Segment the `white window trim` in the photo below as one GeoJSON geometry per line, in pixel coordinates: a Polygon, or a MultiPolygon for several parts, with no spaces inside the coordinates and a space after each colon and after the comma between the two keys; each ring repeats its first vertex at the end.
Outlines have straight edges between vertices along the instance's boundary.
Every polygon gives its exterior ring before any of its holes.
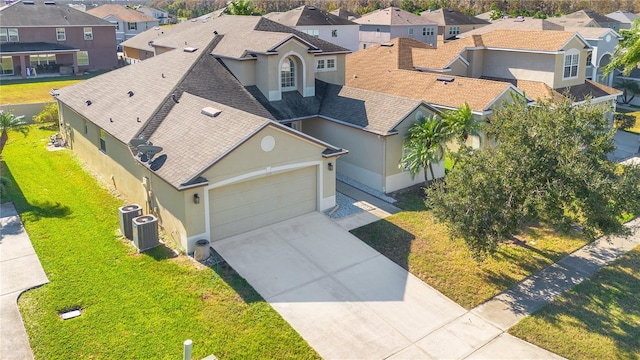
{"type": "Polygon", "coordinates": [[[56,37],[57,41],[66,41],[66,29],[64,28],[56,28],[56,37]],[[62,37],[60,36],[61,34],[62,36],[62,37]]]}
{"type": "Polygon", "coordinates": [[[578,78],[580,71],[580,51],[574,48],[567,51],[563,58],[562,75],[562,79],[565,80],[574,79],[578,78]],[[571,77],[571,69],[569,76],[565,76],[565,70],[567,67],[572,68],[574,65],[576,68],[576,74],[571,77]],[[572,57],[577,55],[577,59],[575,63],[573,61],[568,66],[566,63],[568,57],[574,58],[572,57]]]}
{"type": "MultiPolygon", "coordinates": [[[[79,53],[86,53],[86,63],[82,63],[82,65],[78,59],[78,66],[88,66],[90,64],[89,59],[89,52],[87,51],[79,51],[78,54],[79,56],[79,53]]],[[[79,58],[78,56],[77,58],[79,58]]]]}
{"type": "Polygon", "coordinates": [[[93,36],[92,27],[85,27],[83,28],[84,36],[84,40],[93,40],[93,36]],[[88,28],[88,32],[87,30],[88,28]]]}
{"type": "Polygon", "coordinates": [[[323,72],[336,71],[337,69],[337,57],[335,56],[327,56],[329,57],[324,57],[316,58],[315,61],[315,72],[323,72]],[[333,62],[334,66],[330,68],[328,66],[328,60],[333,60],[333,62]],[[318,68],[318,63],[322,63],[324,64],[323,68],[318,68]]]}
{"type": "Polygon", "coordinates": [[[0,29],[0,42],[8,42],[8,29],[4,28],[0,29]]]}
{"type": "Polygon", "coordinates": [[[16,28],[8,28],[7,31],[7,41],[10,42],[19,42],[19,30],[16,28]],[[12,35],[11,32],[14,31],[15,33],[15,39],[12,39],[12,35]]]}
{"type": "Polygon", "coordinates": [[[412,28],[408,28],[408,35],[413,36],[414,34],[414,29],[412,28]]]}

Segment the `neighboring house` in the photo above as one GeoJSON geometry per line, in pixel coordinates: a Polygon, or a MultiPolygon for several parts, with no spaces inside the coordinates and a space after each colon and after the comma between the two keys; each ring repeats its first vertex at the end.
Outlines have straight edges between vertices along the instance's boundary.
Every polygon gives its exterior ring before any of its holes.
{"type": "Polygon", "coordinates": [[[408,37],[433,46],[437,46],[437,24],[423,17],[416,15],[395,7],[389,7],[389,8],[377,10],[365,15],[353,21],[360,24],[359,32],[360,34],[360,48],[365,49],[370,46],[387,42],[392,39],[400,37],[408,37]]]}
{"type": "Polygon", "coordinates": [[[593,49],[591,54],[587,55],[586,60],[587,66],[585,76],[589,79],[612,87],[612,75],[602,78],[602,67],[608,64],[617,45],[620,36],[613,30],[609,28],[591,27],[580,27],[572,28],[562,26],[544,19],[535,19],[527,17],[522,18],[508,18],[495,20],[490,25],[459,35],[459,38],[465,38],[473,36],[485,34],[497,30],[551,30],[577,32],[582,36],[593,49]]]}
{"type": "MultiPolygon", "coordinates": [[[[385,94],[344,86],[346,49],[261,17],[224,15],[218,18],[179,24],[162,34],[150,29],[153,56],[143,61],[59,90],[58,101],[61,117],[61,132],[75,153],[118,189],[130,202],[144,204],[145,210],[158,216],[166,233],[177,239],[191,253],[197,239],[216,240],[309,212],[327,210],[335,205],[335,175],[341,174],[383,191],[390,191],[421,182],[399,167],[404,135],[417,117],[438,114],[438,110],[421,100],[385,94]],[[162,148],[155,154],[147,154],[146,142],[162,148]],[[324,62],[326,71],[318,71],[320,62],[324,62]]],[[[135,49],[134,37],[125,48],[135,49]]]]}
{"type": "Polygon", "coordinates": [[[112,4],[105,4],[86,11],[88,13],[108,21],[116,26],[116,32],[115,36],[117,45],[149,29],[156,28],[159,24],[158,19],[122,5],[112,4]]]}
{"type": "Polygon", "coordinates": [[[345,19],[353,21],[354,20],[361,17],[359,14],[351,12],[347,10],[341,9],[337,9],[330,12],[332,14],[340,17],[345,19]]]}
{"type": "Polygon", "coordinates": [[[274,13],[266,14],[265,17],[272,20],[300,31],[348,49],[352,51],[357,51],[359,47],[359,25],[351,21],[316,8],[316,7],[304,5],[283,13],[274,13]]]}
{"type": "Polygon", "coordinates": [[[608,17],[619,22],[620,22],[620,29],[630,29],[633,21],[639,17],[638,15],[624,10],[620,10],[605,15],[608,17]]]}
{"type": "Polygon", "coordinates": [[[137,8],[137,11],[141,12],[149,16],[153,17],[157,19],[159,23],[159,25],[163,25],[170,24],[170,20],[169,13],[166,11],[160,9],[142,6],[141,6],[137,8]]]}
{"type": "Polygon", "coordinates": [[[547,98],[549,94],[564,94],[568,92],[575,102],[580,102],[588,97],[592,97],[592,103],[608,103],[615,107],[615,98],[620,94],[617,90],[594,82],[586,78],[587,64],[593,56],[591,46],[579,33],[570,31],[520,30],[496,30],[480,35],[474,35],[444,44],[437,49],[416,49],[412,54],[413,64],[416,69],[433,72],[447,72],[454,75],[511,82],[534,99],[547,98]]]}
{"type": "Polygon", "coordinates": [[[591,10],[581,10],[556,18],[548,18],[547,20],[566,27],[605,27],[610,28],[616,31],[620,30],[621,23],[619,21],[591,10]]]}
{"type": "MultiPolygon", "coordinates": [[[[626,80],[636,82],[640,87],[640,68],[636,67],[636,68],[632,70],[630,74],[626,76],[621,73],[622,72],[617,71],[616,82],[613,86],[618,86],[618,81],[626,80]]],[[[635,97],[631,101],[628,105],[640,106],[640,93],[636,93],[635,97]]],[[[622,97],[620,100],[622,101],[622,97]]]]}
{"type": "Polygon", "coordinates": [[[57,4],[53,1],[24,0],[0,8],[0,55],[2,59],[2,75],[20,75],[27,78],[27,70],[35,69],[37,74],[53,73],[58,74],[79,74],[87,70],[111,69],[117,65],[117,56],[115,44],[115,30],[113,24],[65,5],[57,4]]]}
{"type": "Polygon", "coordinates": [[[469,31],[491,24],[489,21],[483,20],[452,9],[439,9],[435,10],[422,11],[421,16],[437,24],[438,26],[438,35],[442,36],[445,41],[455,39],[460,34],[469,31]]]}

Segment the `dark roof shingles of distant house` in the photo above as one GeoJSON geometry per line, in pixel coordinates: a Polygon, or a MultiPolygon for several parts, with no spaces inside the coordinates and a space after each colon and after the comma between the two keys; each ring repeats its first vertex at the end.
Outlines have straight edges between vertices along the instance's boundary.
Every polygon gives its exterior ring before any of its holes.
{"type": "Polygon", "coordinates": [[[53,51],[76,50],[80,50],[76,47],[73,47],[61,44],[54,43],[38,42],[34,42],[32,43],[7,43],[3,44],[0,48],[0,53],[26,52],[41,51],[53,51]]]}
{"type": "Polygon", "coordinates": [[[490,24],[490,22],[476,17],[471,16],[461,12],[451,9],[439,9],[432,11],[424,11],[420,15],[432,21],[436,22],[440,26],[478,25],[485,25],[490,24]]]}
{"type": "Polygon", "coordinates": [[[309,26],[340,25],[358,25],[352,21],[324,11],[312,6],[304,5],[283,13],[279,13],[271,15],[267,13],[266,17],[272,20],[287,26],[309,26]]]}
{"type": "Polygon", "coordinates": [[[73,8],[63,4],[46,4],[41,0],[34,0],[32,4],[26,4],[22,1],[11,4],[0,9],[0,23],[4,28],[9,27],[18,27],[63,26],[114,26],[113,24],[100,18],[73,8]]]}

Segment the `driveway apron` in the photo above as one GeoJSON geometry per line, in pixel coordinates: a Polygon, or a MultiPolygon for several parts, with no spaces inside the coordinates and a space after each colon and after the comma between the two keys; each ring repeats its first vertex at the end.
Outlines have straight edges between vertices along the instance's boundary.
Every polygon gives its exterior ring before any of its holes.
{"type": "MultiPolygon", "coordinates": [[[[489,342],[499,339],[502,331],[493,325],[466,310],[362,242],[322,214],[313,213],[212,243],[213,248],[271,304],[281,315],[323,358],[332,359],[435,358],[464,358],[474,353],[489,342]]],[[[516,348],[531,347],[535,350],[528,355],[551,355],[516,338],[516,348]]]]}

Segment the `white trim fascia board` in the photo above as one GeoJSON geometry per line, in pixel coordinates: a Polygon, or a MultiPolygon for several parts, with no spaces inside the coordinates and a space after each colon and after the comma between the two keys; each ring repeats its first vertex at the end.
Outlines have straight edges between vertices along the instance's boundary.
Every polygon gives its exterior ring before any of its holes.
{"type": "Polygon", "coordinates": [[[277,49],[281,46],[287,42],[292,39],[296,39],[303,44],[307,44],[309,48],[308,51],[319,50],[317,47],[296,35],[297,34],[290,33],[289,36],[288,36],[268,49],[268,52],[277,52],[277,49]]]}
{"type": "MultiPolygon", "coordinates": [[[[407,119],[409,115],[417,109],[422,106],[426,107],[428,110],[434,112],[436,116],[441,116],[443,112],[437,109],[436,109],[429,104],[424,101],[425,100],[420,100],[417,105],[404,115],[401,117],[399,121],[394,124],[391,128],[391,129],[395,129],[398,125],[407,119]]],[[[394,135],[398,134],[398,130],[391,130],[395,133],[389,135],[394,135]]]]}
{"type": "Polygon", "coordinates": [[[80,51],[84,51],[80,49],[55,50],[33,51],[28,51],[10,52],[2,51],[0,48],[0,53],[3,54],[12,55],[16,56],[19,55],[36,54],[41,53],[45,54],[58,53],[71,53],[80,51]]]}
{"type": "Polygon", "coordinates": [[[343,51],[339,51],[327,52],[322,52],[318,53],[314,52],[315,54],[320,55],[324,55],[341,54],[349,54],[354,52],[347,50],[343,51]]]}
{"type": "Polygon", "coordinates": [[[293,133],[306,140],[326,148],[334,150],[345,150],[340,148],[323,141],[297,130],[282,124],[277,121],[270,120],[269,124],[274,125],[275,127],[284,131],[293,133]]]}
{"type": "Polygon", "coordinates": [[[487,50],[502,51],[516,52],[529,53],[552,54],[556,55],[564,53],[564,51],[562,50],[556,50],[552,51],[546,50],[521,49],[508,48],[488,47],[483,48],[487,50]]]}
{"type": "Polygon", "coordinates": [[[587,42],[587,41],[579,32],[575,32],[573,36],[568,39],[560,48],[562,51],[567,44],[573,40],[573,38],[578,37],[588,48],[592,49],[591,45],[587,42]]]}
{"type": "Polygon", "coordinates": [[[490,102],[485,109],[485,111],[486,111],[491,108],[499,98],[501,98],[507,91],[512,90],[513,90],[520,95],[524,95],[525,97],[528,101],[529,102],[533,101],[533,99],[532,99],[528,96],[521,90],[512,84],[510,82],[509,84],[499,95],[495,97],[493,101],[490,102]]]}
{"type": "Polygon", "coordinates": [[[225,157],[245,142],[267,126],[270,123],[266,120],[265,123],[249,134],[243,138],[233,146],[228,149],[203,167],[202,169],[198,171],[191,177],[185,180],[184,183],[188,183],[198,177],[204,172],[216,163],[225,157]]]}
{"type": "Polygon", "coordinates": [[[350,127],[367,132],[371,133],[376,135],[385,136],[395,135],[395,133],[386,133],[369,129],[366,129],[350,123],[340,120],[329,117],[323,115],[319,115],[316,117],[320,118],[340,124],[345,126],[350,127]]]}
{"type": "Polygon", "coordinates": [[[115,27],[115,24],[111,23],[107,24],[99,25],[70,25],[66,24],[52,25],[32,25],[28,26],[20,25],[7,25],[3,24],[2,27],[5,28],[16,28],[20,29],[35,28],[58,28],[62,27],[66,28],[85,27],[115,27]]]}
{"type": "Polygon", "coordinates": [[[415,70],[423,72],[432,72],[445,73],[453,71],[450,68],[446,69],[425,68],[422,67],[414,67],[415,70]]]}
{"type": "Polygon", "coordinates": [[[468,61],[461,56],[459,55],[457,55],[452,61],[448,63],[445,67],[449,67],[451,65],[457,60],[460,59],[467,67],[471,64],[468,61]]]}
{"type": "Polygon", "coordinates": [[[208,185],[209,183],[207,180],[206,182],[202,182],[188,185],[181,185],[177,187],[177,190],[181,191],[204,186],[208,185]]]}
{"type": "MultiPolygon", "coordinates": [[[[601,97],[595,98],[591,98],[590,101],[591,104],[598,104],[609,100],[613,100],[617,99],[617,97],[622,95],[622,92],[620,92],[616,95],[609,95],[601,97]]],[[[570,105],[574,106],[577,106],[586,103],[586,99],[581,101],[574,102],[570,105]]]]}

